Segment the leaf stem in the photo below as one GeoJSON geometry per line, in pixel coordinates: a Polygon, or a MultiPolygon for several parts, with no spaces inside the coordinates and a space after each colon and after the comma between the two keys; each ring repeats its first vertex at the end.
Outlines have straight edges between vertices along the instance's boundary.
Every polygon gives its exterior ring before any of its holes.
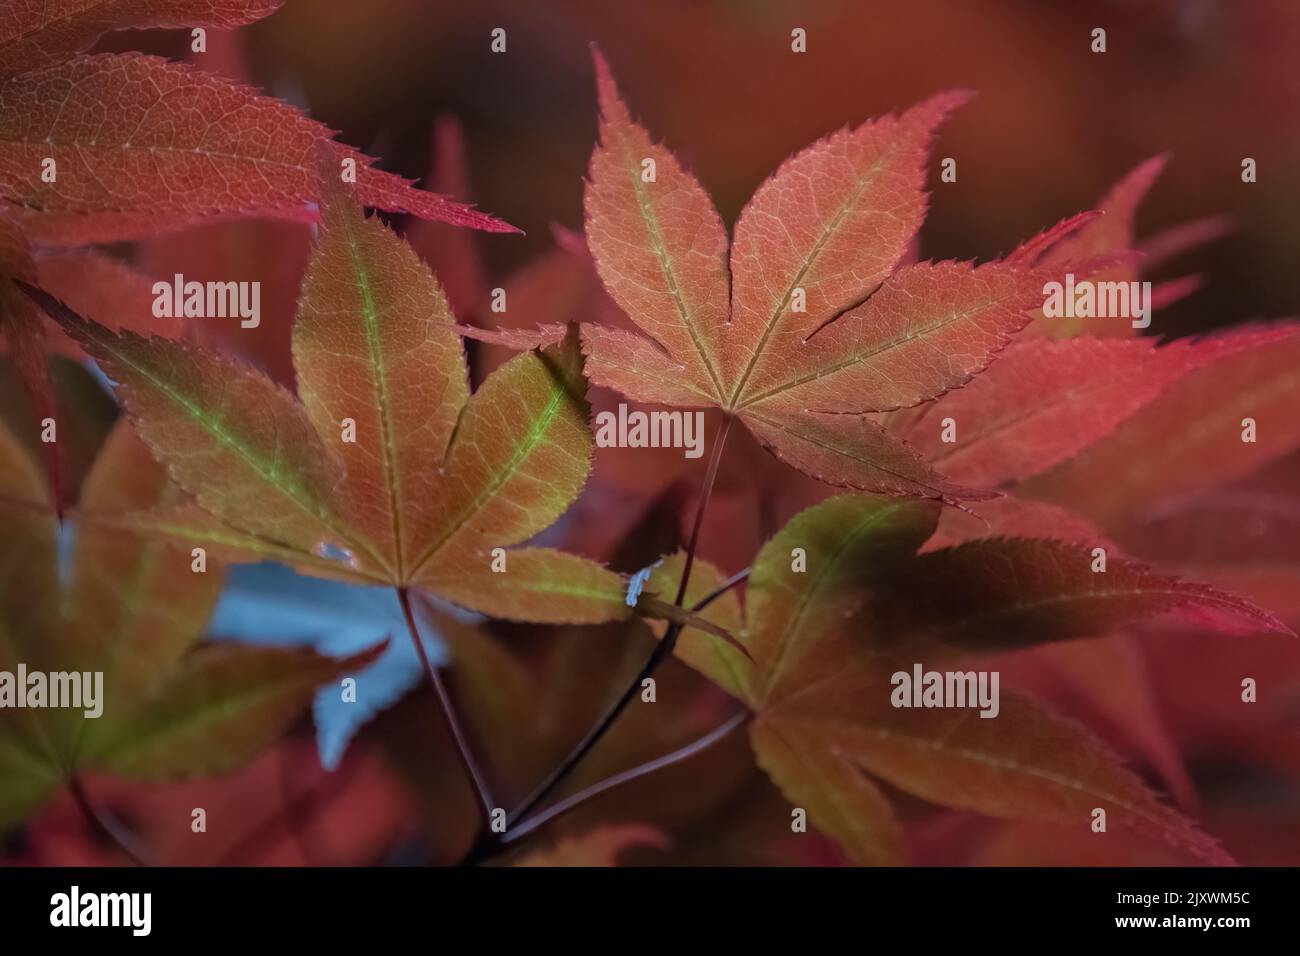
{"type": "MultiPolygon", "coordinates": [[[[507,831],[531,812],[573,772],[606,733],[628,705],[636,696],[642,685],[672,653],[683,626],[674,623],[655,647],[638,673],[600,719],[572,750],[562,763],[536,787],[520,806],[507,817],[507,831]]],[[[705,513],[719,467],[725,442],[733,419],[728,414],[720,426],[714,442],[692,528],[680,582],[674,604],[678,607],[682,606],[694,562],[705,513]]]]}
{"type": "Polygon", "coordinates": [[[690,609],[694,614],[706,608],[729,591],[750,577],[752,568],[745,568],[732,576],[695,604],[690,609]]]}
{"type": "Polygon", "coordinates": [[[709,462],[696,511],[681,578],[674,604],[682,607],[696,555],[704,518],[720,464],[722,453],[733,419],[728,413],[719,428],[709,462]]]}
{"type": "Polygon", "coordinates": [[[474,757],[466,735],[457,717],[448,691],[438,672],[429,659],[422,640],[412,611],[408,589],[398,586],[397,591],[411,638],[414,643],[423,667],[439,701],[443,715],[454,742],[458,757],[475,791],[483,812],[483,823],[488,824],[495,806],[484,777],[474,757]]]}
{"type": "Polygon", "coordinates": [[[93,802],[78,775],[72,774],[68,779],[68,789],[74,800],[93,829],[114,845],[137,866],[146,867],[151,866],[137,838],[126,829],[122,824],[93,802]]]}
{"type": "Polygon", "coordinates": [[[745,709],[736,713],[721,725],[701,737],[677,750],[606,778],[566,798],[535,814],[515,828],[509,830],[501,837],[500,844],[510,844],[528,835],[551,821],[593,798],[616,787],[688,759],[706,750],[748,720],[751,711],[745,709]]]}

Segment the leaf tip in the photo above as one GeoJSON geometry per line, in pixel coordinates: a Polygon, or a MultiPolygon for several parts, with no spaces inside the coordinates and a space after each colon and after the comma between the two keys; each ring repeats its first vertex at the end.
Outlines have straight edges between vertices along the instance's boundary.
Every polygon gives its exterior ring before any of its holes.
{"type": "Polygon", "coordinates": [[[87,324],[85,320],[66,306],[63,302],[41,289],[20,278],[15,277],[10,280],[48,316],[63,328],[70,331],[87,324]]]}
{"type": "Polygon", "coordinates": [[[602,118],[607,122],[631,123],[631,118],[626,106],[622,100],[610,66],[597,44],[594,42],[590,45],[596,81],[598,101],[602,118]]]}
{"type": "Polygon", "coordinates": [[[937,93],[910,108],[905,115],[921,119],[927,128],[933,129],[954,111],[974,100],[978,94],[972,89],[956,89],[937,93]]]}

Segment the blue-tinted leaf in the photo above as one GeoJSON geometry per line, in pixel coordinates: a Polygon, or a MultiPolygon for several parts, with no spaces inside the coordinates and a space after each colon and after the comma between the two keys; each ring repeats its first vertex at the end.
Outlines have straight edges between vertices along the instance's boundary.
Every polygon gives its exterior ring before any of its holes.
{"type": "MultiPolygon", "coordinates": [[[[356,679],[356,700],[345,702],[339,684],[323,687],[317,694],[313,708],[317,729],[318,749],[323,767],[336,769],[353,735],[377,713],[392,705],[421,681],[421,664],[407,632],[407,626],[395,589],[349,584],[300,575],[285,566],[269,563],[234,566],[209,628],[214,638],[281,646],[308,646],[330,656],[346,656],[364,649],[387,637],[391,639],[387,651],[373,664],[352,676],[356,679]]],[[[416,602],[415,612],[428,655],[436,665],[448,657],[435,627],[416,602]]]]}

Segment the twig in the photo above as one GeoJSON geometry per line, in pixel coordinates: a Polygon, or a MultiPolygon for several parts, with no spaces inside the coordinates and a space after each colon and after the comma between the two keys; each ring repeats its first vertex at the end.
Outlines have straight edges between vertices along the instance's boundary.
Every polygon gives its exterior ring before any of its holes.
{"type": "Polygon", "coordinates": [[[675,751],[609,777],[578,792],[537,813],[502,836],[501,844],[509,844],[525,836],[589,800],[618,786],[688,759],[709,748],[747,720],[751,714],[748,710],[741,710],[721,725],[693,742],[675,751]]]}
{"type": "MultiPolygon", "coordinates": [[[[545,778],[507,819],[507,831],[534,809],[569,776],[603,737],[628,705],[637,695],[643,683],[673,651],[683,626],[673,623],[650,654],[640,671],[598,721],[554,771],[545,778]]],[[[716,477],[732,419],[729,414],[720,426],[709,461],[687,549],[686,556],[674,604],[682,607],[696,555],[705,512],[716,477]]]]}
{"type": "Polygon", "coordinates": [[[727,592],[750,577],[752,568],[746,568],[729,578],[690,608],[694,614],[706,608],[727,592]]]}
{"type": "Polygon", "coordinates": [[[83,814],[96,832],[113,844],[137,866],[146,867],[150,866],[139,840],[124,826],[107,812],[97,807],[88,794],[80,777],[74,773],[68,779],[68,789],[83,814]]]}
{"type": "Polygon", "coordinates": [[[706,473],[694,519],[681,578],[674,603],[680,607],[683,603],[696,556],[704,518],[722,456],[722,452],[732,423],[732,416],[728,413],[719,429],[706,473]]]}
{"type": "Polygon", "coordinates": [[[495,806],[484,777],[471,751],[467,737],[457,718],[450,696],[436,668],[432,666],[420,636],[412,610],[408,590],[400,586],[397,591],[410,634],[426,674],[438,698],[444,718],[451,733],[459,759],[472,784],[482,808],[484,823],[489,823],[495,806]]]}

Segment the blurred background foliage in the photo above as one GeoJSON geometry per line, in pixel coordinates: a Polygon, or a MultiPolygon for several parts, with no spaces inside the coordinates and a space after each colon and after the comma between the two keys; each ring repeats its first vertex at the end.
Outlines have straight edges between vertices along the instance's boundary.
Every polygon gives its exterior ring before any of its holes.
{"type": "MultiPolygon", "coordinates": [[[[1030,0],[678,0],[615,3],[604,0],[372,0],[362,5],[336,0],[292,0],[279,13],[244,30],[252,79],[269,92],[297,101],[355,145],[375,151],[394,171],[421,178],[430,170],[430,129],[437,114],[452,113],[465,125],[475,200],[525,229],[529,236],[483,243],[496,273],[519,265],[550,246],[549,223],[581,226],[581,182],[595,134],[596,116],[588,43],[600,43],[637,113],[697,172],[729,223],[764,176],[793,151],[833,129],[907,106],[943,88],[970,88],[980,95],[944,127],[940,155],[958,158],[958,182],[940,185],[922,236],[925,257],[991,258],[1064,215],[1089,207],[1115,181],[1144,158],[1171,150],[1172,162],[1140,213],[1139,236],[1190,218],[1223,213],[1237,226],[1233,234],[1185,259],[1190,270],[1207,274],[1207,287],[1165,314],[1163,328],[1180,333],[1293,311],[1300,296],[1300,220],[1294,213],[1300,190],[1300,110],[1300,4],[1287,0],[1109,0],[1085,3],[1030,0]],[[1244,156],[1258,160],[1260,182],[1242,184],[1239,165],[1244,156]],[[488,33],[497,26],[507,30],[507,55],[491,53],[488,33]],[[807,30],[808,53],[790,53],[790,30],[807,30]],[[1107,53],[1091,53],[1091,29],[1107,29],[1107,53]]],[[[159,53],[183,54],[184,36],[154,36],[159,53]]],[[[108,48],[139,46],[140,36],[118,35],[108,48]]]]}
{"type": "MultiPolygon", "coordinates": [[[[1169,150],[1171,162],[1139,212],[1139,237],[1202,216],[1225,215],[1234,231],[1157,271],[1153,278],[1199,272],[1205,287],[1160,313],[1153,331],[1174,336],[1296,311],[1300,295],[1300,122],[1300,3],[1288,0],[1112,0],[1085,4],[1036,0],[367,0],[289,0],[284,9],[238,34],[245,66],[226,60],[237,48],[217,39],[205,67],[238,74],[271,94],[292,101],[406,177],[438,179],[432,132],[439,117],[454,116],[464,129],[469,179],[445,175],[442,183],[527,231],[527,236],[469,237],[493,284],[554,249],[553,223],[581,231],[583,177],[597,130],[589,43],[600,43],[633,110],[696,172],[730,223],[761,180],[792,152],[838,127],[903,108],[943,88],[970,88],[980,95],[945,126],[935,158],[957,158],[958,182],[939,183],[937,161],[931,171],[932,208],[920,238],[923,258],[993,258],[1066,215],[1088,208],[1139,161],[1169,150]],[[808,54],[790,53],[790,30],[807,30],[808,54]],[[1241,183],[1242,158],[1257,160],[1259,183],[1241,183]],[[507,54],[490,52],[490,30],[507,30],[507,54]],[[1107,53],[1089,50],[1094,27],[1107,29],[1107,53]]],[[[475,809],[426,688],[420,687],[366,727],[333,773],[321,768],[310,720],[244,771],[223,780],[141,788],[106,780],[93,782],[109,808],[168,863],[449,863],[466,851],[475,809]],[[209,808],[209,834],[196,840],[188,825],[193,806],[209,808]]],[[[644,658],[651,641],[641,626],[571,629],[491,625],[492,648],[443,630],[457,660],[450,677],[503,798],[517,799],[555,762],[644,658]]],[[[1300,834],[1292,737],[1234,736],[1230,725],[1204,723],[1199,700],[1179,693],[1188,681],[1237,678],[1217,665],[1296,672],[1300,666],[1291,644],[1179,636],[1151,643],[1152,659],[1189,668],[1153,667],[1159,702],[1205,802],[1199,815],[1244,863],[1294,863],[1300,834]],[[1201,657],[1180,652],[1177,640],[1206,641],[1201,657]]],[[[758,770],[740,732],[706,755],[597,799],[554,829],[573,835],[605,821],[645,821],[670,834],[626,853],[626,860],[690,863],[837,863],[845,859],[828,840],[790,834],[788,805],[758,770]]],[[[253,336],[212,333],[281,376],[288,377],[288,327],[310,238],[304,226],[228,222],[122,250],[149,273],[262,279],[269,317],[253,336]]],[[[604,455],[589,490],[548,542],[605,558],[618,570],[632,571],[674,546],[674,523],[692,510],[698,474],[676,458],[638,459],[634,468],[604,455]]],[[[908,858],[917,863],[1182,863],[1159,846],[1110,842],[929,807],[890,791],[909,833],[908,858]]],[[[703,553],[730,571],[746,565],[764,538],[798,507],[826,494],[738,438],[730,449],[705,531],[703,553]]],[[[634,707],[586,768],[576,786],[682,745],[725,720],[734,704],[684,667],[672,661],[660,674],[661,699],[653,715],[634,707]]],[[[65,799],[7,846],[10,861],[75,864],[116,860],[65,799]]],[[[175,31],[110,35],[99,47],[187,57],[189,37],[175,31]]],[[[1121,732],[1110,740],[1154,780],[1159,776],[1121,732]]]]}

